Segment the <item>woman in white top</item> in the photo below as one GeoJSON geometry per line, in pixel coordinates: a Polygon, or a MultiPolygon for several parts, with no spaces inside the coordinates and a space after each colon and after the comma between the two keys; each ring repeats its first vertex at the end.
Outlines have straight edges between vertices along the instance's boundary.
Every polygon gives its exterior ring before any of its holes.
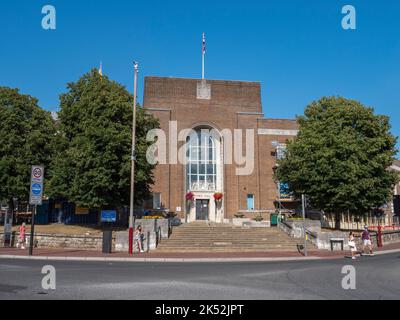
{"type": "Polygon", "coordinates": [[[144,253],[143,246],[143,236],[142,227],[139,225],[136,230],[134,238],[137,244],[137,246],[140,252],[143,253],[144,253]]]}
{"type": "Polygon", "coordinates": [[[356,258],[356,255],[358,252],[355,241],[355,236],[354,238],[353,232],[350,232],[349,237],[348,245],[351,251],[351,255],[353,260],[357,259],[356,258]]]}

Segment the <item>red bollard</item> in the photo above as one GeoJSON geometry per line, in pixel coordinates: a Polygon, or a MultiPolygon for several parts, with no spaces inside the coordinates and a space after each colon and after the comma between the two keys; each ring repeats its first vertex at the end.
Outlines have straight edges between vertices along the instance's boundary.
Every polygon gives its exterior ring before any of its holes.
{"type": "Polygon", "coordinates": [[[377,233],[378,239],[378,247],[383,247],[382,234],[382,227],[380,224],[378,227],[378,235],[377,233]]]}
{"type": "Polygon", "coordinates": [[[133,228],[129,228],[129,254],[132,255],[133,253],[133,240],[134,232],[133,228]]]}

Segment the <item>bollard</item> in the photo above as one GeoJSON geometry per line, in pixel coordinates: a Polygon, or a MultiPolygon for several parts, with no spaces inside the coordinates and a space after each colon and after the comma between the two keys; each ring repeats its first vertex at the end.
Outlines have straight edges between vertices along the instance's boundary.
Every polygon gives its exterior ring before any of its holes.
{"type": "Polygon", "coordinates": [[[378,233],[377,235],[378,239],[377,243],[378,241],[378,247],[383,247],[382,234],[382,227],[380,224],[378,227],[378,233]]]}

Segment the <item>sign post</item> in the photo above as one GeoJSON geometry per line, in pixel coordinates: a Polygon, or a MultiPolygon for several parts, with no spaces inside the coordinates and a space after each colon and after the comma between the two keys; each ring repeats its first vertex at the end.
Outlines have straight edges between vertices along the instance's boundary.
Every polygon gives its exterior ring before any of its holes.
{"type": "Polygon", "coordinates": [[[37,206],[42,204],[43,191],[44,173],[44,166],[32,166],[31,176],[30,191],[30,198],[29,203],[35,207],[32,213],[31,224],[30,240],[29,255],[33,256],[34,236],[35,216],[37,211],[37,206]]]}
{"type": "Polygon", "coordinates": [[[307,237],[308,239],[306,224],[306,197],[303,193],[302,198],[302,205],[303,223],[304,241],[304,255],[307,256],[308,256],[307,249],[307,237]]]}

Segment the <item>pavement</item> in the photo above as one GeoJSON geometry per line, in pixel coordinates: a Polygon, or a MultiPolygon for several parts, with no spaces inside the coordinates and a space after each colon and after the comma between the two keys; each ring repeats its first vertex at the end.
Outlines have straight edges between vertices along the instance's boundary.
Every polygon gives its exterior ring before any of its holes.
{"type": "Polygon", "coordinates": [[[359,300],[400,299],[400,253],[388,253],[370,257],[362,257],[356,260],[343,259],[302,260],[278,262],[232,262],[220,263],[214,262],[202,263],[196,262],[178,263],[174,262],[166,263],[153,262],[145,263],[138,263],[78,261],[49,261],[6,259],[0,259],[0,300],[58,300],[62,299],[83,300],[138,300],[161,301],[179,306],[179,300],[205,300],[209,301],[234,300],[359,300]],[[55,290],[49,290],[42,285],[48,281],[44,266],[51,265],[55,269],[54,278],[55,290]],[[343,285],[346,281],[349,267],[354,269],[354,288],[347,290],[343,285]]]}
{"type": "MultiPolygon", "coordinates": [[[[28,254],[28,250],[24,250],[12,248],[0,248],[0,259],[19,259],[42,260],[86,261],[145,262],[209,262],[262,261],[281,261],[304,260],[337,259],[343,259],[349,252],[322,250],[309,250],[307,258],[297,252],[280,251],[235,253],[157,253],[157,251],[149,253],[136,254],[132,256],[126,253],[119,253],[103,254],[98,251],[93,251],[73,249],[34,249],[34,254],[31,258],[28,254]]],[[[400,252],[400,242],[394,244],[386,245],[382,248],[378,248],[375,252],[377,255],[382,254],[400,252]]]]}

